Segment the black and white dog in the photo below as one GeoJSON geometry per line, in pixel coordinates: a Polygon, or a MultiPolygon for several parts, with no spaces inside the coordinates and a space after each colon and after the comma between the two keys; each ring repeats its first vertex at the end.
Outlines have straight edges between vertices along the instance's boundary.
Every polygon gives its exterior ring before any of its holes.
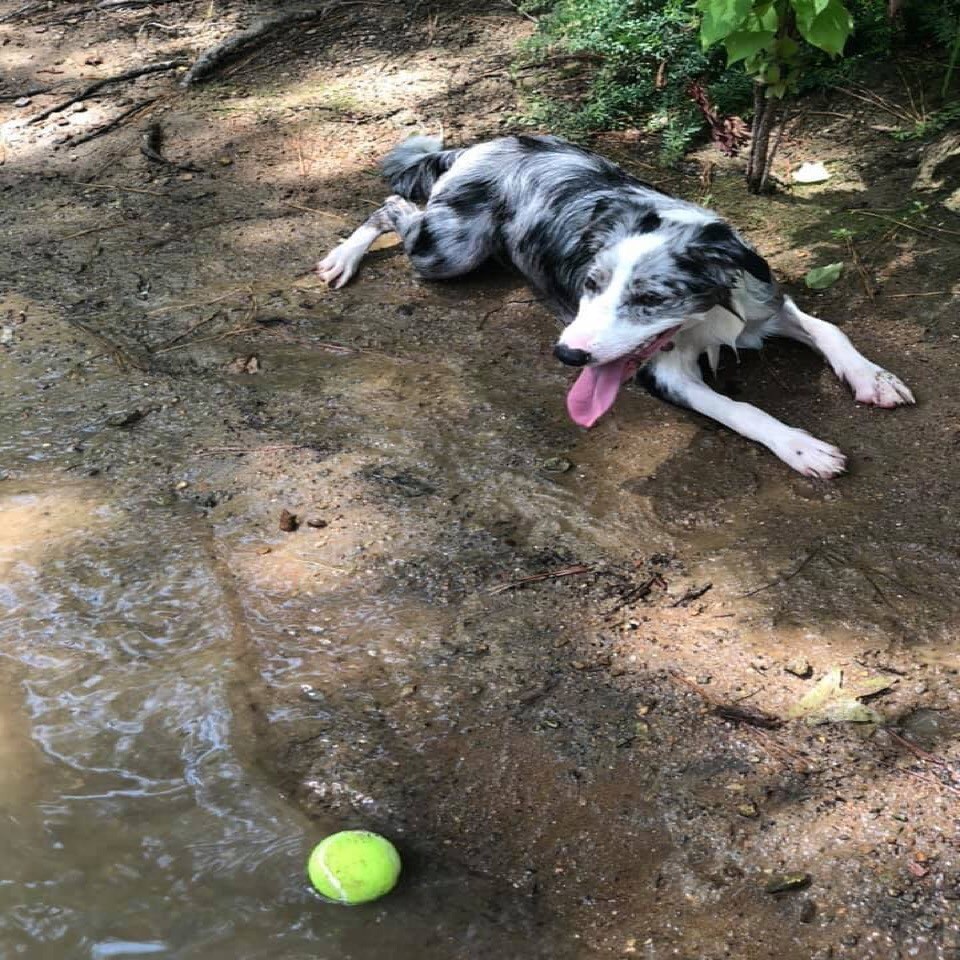
{"type": "Polygon", "coordinates": [[[447,279],[467,273],[494,256],[513,264],[566,325],[553,352],[563,363],[583,369],[569,393],[566,406],[574,422],[589,428],[611,407],[622,383],[639,370],[642,382],[664,398],[697,411],[762,444],[801,474],[830,479],[845,470],[845,457],[838,449],[753,407],[715,393],[702,380],[699,359],[704,354],[715,369],[721,345],[756,349],[767,335],[793,338],[818,350],[861,403],[890,408],[915,400],[902,381],[862,356],[838,328],[801,311],[778,287],[766,262],[713,212],[671,196],[629,175],[605,159],[554,137],[517,135],[462,149],[443,150],[440,140],[416,136],[399,145],[385,159],[382,170],[396,194],[318,265],[319,276],[334,289],[343,286],[354,274],[364,254],[379,235],[396,230],[418,274],[428,279],[447,279]]]}

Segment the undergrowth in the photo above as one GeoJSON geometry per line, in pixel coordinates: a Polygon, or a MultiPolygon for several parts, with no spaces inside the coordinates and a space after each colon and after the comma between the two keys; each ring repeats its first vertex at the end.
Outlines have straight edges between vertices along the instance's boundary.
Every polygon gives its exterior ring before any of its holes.
{"type": "MultiPolygon", "coordinates": [[[[725,55],[720,48],[704,52],[700,46],[697,14],[690,0],[525,0],[520,8],[538,18],[538,29],[521,51],[525,68],[538,63],[553,73],[568,77],[566,84],[548,84],[553,93],[528,92],[524,122],[579,140],[596,131],[638,128],[657,138],[661,162],[669,164],[679,159],[704,128],[704,120],[686,92],[693,81],[704,82],[720,115],[746,115],[752,107],[751,83],[740,67],[727,68],[725,55]]],[[[888,15],[888,0],[847,0],[856,25],[842,58],[832,60],[826,55],[810,56],[801,77],[799,93],[809,93],[839,85],[893,59],[898,43],[907,38],[914,46],[936,46],[940,61],[946,60],[940,51],[960,53],[960,0],[914,0],[906,5],[892,22],[888,15]]],[[[953,110],[940,115],[945,122],[953,121],[953,110]]]]}

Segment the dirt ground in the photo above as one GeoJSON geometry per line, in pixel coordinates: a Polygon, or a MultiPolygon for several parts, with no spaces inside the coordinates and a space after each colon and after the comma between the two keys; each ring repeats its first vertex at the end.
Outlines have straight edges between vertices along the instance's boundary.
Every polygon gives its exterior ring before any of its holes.
{"type": "Polygon", "coordinates": [[[891,139],[884,111],[844,97],[811,104],[784,143],[780,175],[807,159],[827,162],[831,180],[758,199],[744,193],[737,166],[704,148],[673,171],[652,169],[643,133],[609,134],[595,145],[645,178],[718,208],[750,237],[810,311],[838,322],[866,354],[904,378],[920,402],[893,412],[859,407],[814,354],[789,343],[724,363],[722,389],[842,447],[851,472],[831,484],[800,478],[769,454],[710,422],[628,389],[598,428],[584,433],[567,420],[563,400],[569,376],[550,356],[557,324],[514,277],[490,273],[446,285],[417,281],[393,238],[385,238],[346,290],[328,293],[312,274],[314,263],[385,195],[374,163],[399,137],[441,127],[453,145],[516,129],[529,76],[510,72],[515,44],[534,27],[505,3],[351,3],[254,50],[206,83],[184,91],[173,69],[112,85],[36,124],[29,119],[103,76],[196,53],[269,10],[242,2],[98,8],[94,3],[24,6],[0,1],[0,326],[0,490],[67,482],[96,489],[147,522],[152,510],[189,511],[201,519],[234,582],[245,625],[248,676],[235,695],[254,720],[257,756],[288,797],[324,824],[365,824],[399,840],[410,886],[439,875],[480,877],[493,893],[502,943],[451,941],[449,956],[711,958],[960,958],[960,752],[958,511],[960,219],[941,204],[951,185],[914,191],[923,145],[891,139]],[[808,268],[844,260],[843,278],[824,294],[801,288],[808,268]],[[839,668],[844,683],[818,711],[796,705],[839,668]],[[141,130],[159,122],[167,167],[140,154],[141,130]],[[115,130],[81,144],[83,134],[150,99],[115,130]],[[280,530],[281,510],[296,514],[298,529],[280,530]]]}

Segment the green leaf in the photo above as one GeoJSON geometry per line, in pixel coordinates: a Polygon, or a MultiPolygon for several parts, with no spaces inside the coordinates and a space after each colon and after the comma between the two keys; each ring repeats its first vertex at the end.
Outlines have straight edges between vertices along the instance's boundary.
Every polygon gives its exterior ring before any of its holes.
{"type": "Polygon", "coordinates": [[[763,50],[769,49],[775,38],[775,33],[771,31],[740,30],[728,35],[724,41],[728,57],[728,66],[741,60],[745,60],[763,50]]]}
{"type": "Polygon", "coordinates": [[[797,26],[804,39],[812,45],[832,55],[840,55],[853,27],[853,21],[849,12],[840,0],[828,0],[822,10],[816,10],[817,0],[793,0],[797,13],[797,26]]]}
{"type": "Polygon", "coordinates": [[[805,283],[808,288],[817,290],[826,289],[833,285],[839,278],[843,270],[843,266],[842,262],[837,262],[810,270],[805,277],[805,283]]]}
{"type": "Polygon", "coordinates": [[[761,12],[758,12],[757,20],[762,29],[776,32],[780,24],[779,18],[775,7],[772,5],[761,12]]]}
{"type": "Polygon", "coordinates": [[[882,723],[884,718],[878,711],[860,702],[861,698],[873,695],[889,688],[892,684],[885,678],[866,678],[846,684],[842,669],[833,666],[809,692],[788,711],[788,716],[795,718],[803,717],[808,724],[841,723],[845,722],[862,723],[882,723]]]}
{"type": "Polygon", "coordinates": [[[703,47],[707,48],[724,39],[738,29],[752,9],[753,0],[702,0],[698,5],[702,12],[700,34],[703,47]]]}

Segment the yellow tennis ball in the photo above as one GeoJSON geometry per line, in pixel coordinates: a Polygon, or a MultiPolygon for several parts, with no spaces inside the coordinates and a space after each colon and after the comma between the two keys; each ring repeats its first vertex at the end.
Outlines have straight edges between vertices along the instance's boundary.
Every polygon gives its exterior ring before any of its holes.
{"type": "Polygon", "coordinates": [[[351,905],[373,901],[390,892],[396,884],[402,868],[398,852],[391,842],[378,834],[363,830],[347,830],[328,836],[313,849],[308,860],[307,871],[311,883],[320,894],[331,901],[351,905]]]}

